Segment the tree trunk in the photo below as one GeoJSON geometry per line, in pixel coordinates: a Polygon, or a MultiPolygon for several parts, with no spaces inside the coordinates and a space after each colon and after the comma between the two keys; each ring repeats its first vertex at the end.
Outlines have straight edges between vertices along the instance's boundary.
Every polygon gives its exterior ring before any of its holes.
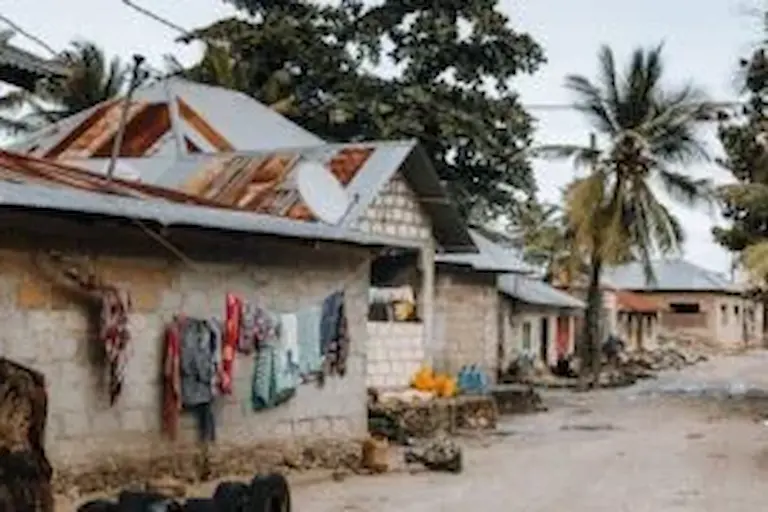
{"type": "Polygon", "coordinates": [[[584,390],[587,386],[588,367],[591,368],[593,379],[593,386],[597,386],[599,381],[601,358],[600,341],[600,327],[602,307],[602,296],[600,286],[600,279],[602,271],[602,260],[599,255],[593,254],[591,260],[586,305],[584,328],[582,336],[582,353],[580,375],[581,385],[584,390]]]}

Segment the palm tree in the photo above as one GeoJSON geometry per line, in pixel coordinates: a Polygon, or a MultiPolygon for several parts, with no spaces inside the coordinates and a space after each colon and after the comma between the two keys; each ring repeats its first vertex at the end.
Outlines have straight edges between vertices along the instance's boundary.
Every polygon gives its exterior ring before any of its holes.
{"type": "Polygon", "coordinates": [[[545,282],[559,281],[581,271],[583,262],[580,254],[574,245],[573,232],[569,227],[562,208],[556,205],[534,202],[521,208],[516,220],[514,230],[519,233],[518,240],[523,249],[523,256],[526,261],[543,270],[545,282]]]}
{"type": "Polygon", "coordinates": [[[601,299],[600,282],[604,265],[635,259],[642,261],[647,278],[653,279],[652,254],[678,251],[684,239],[683,227],[654,191],[652,184],[660,184],[674,199],[693,205],[711,198],[709,181],[696,180],[681,172],[680,168],[708,158],[706,150],[695,129],[696,123],[711,117],[712,110],[703,93],[691,85],[675,88],[666,87],[662,82],[663,72],[662,45],[650,49],[638,48],[632,54],[624,75],[617,72],[613,51],[606,45],[599,50],[600,72],[595,82],[580,75],[567,76],[565,86],[576,96],[575,108],[587,117],[604,142],[604,148],[571,146],[542,148],[543,155],[572,158],[579,165],[586,165],[590,168],[585,176],[574,181],[566,193],[566,213],[576,244],[588,254],[589,267],[586,320],[583,338],[592,355],[594,378],[599,378],[599,349],[601,299]]]}
{"type": "Polygon", "coordinates": [[[60,54],[59,59],[70,71],[66,77],[41,81],[36,91],[14,90],[0,98],[0,110],[11,113],[18,111],[27,106],[32,112],[20,119],[16,119],[6,116],[0,116],[0,129],[7,129],[15,131],[27,131],[43,124],[52,123],[119,95],[127,81],[126,70],[119,58],[108,59],[101,48],[91,42],[83,41],[74,41],[69,48],[60,54]]]}

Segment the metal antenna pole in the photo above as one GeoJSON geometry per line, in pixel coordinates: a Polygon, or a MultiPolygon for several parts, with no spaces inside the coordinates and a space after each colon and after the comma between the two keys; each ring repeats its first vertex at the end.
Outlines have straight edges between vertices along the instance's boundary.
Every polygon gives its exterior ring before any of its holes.
{"type": "Polygon", "coordinates": [[[144,76],[141,67],[146,58],[140,55],[133,55],[134,64],[130,84],[123,102],[120,120],[114,141],[106,175],[108,186],[111,185],[118,157],[119,157],[125,132],[128,114],[133,94],[136,89],[140,84],[144,76]]]}

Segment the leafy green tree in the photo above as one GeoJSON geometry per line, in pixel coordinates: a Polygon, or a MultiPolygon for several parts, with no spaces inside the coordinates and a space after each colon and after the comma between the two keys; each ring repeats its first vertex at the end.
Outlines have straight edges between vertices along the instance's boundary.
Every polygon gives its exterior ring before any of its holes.
{"type": "MultiPolygon", "coordinates": [[[[268,104],[289,101],[288,116],[320,136],[333,141],[398,138],[418,138],[431,156],[438,172],[465,211],[481,217],[508,213],[536,190],[526,151],[531,144],[532,122],[509,87],[510,80],[521,73],[533,73],[544,60],[542,49],[526,34],[515,32],[510,26],[508,17],[498,10],[497,0],[476,0],[436,2],[389,0],[371,8],[356,0],[345,0],[338,6],[321,5],[306,0],[274,1],[233,0],[229,1],[250,15],[248,20],[229,18],[195,32],[192,37],[226,49],[231,55],[230,63],[243,78],[237,88],[268,104]],[[377,64],[393,63],[395,71],[386,76],[373,71],[377,64]]],[[[220,82],[218,75],[208,74],[204,79],[212,83],[220,82]]],[[[204,73],[205,60],[191,72],[204,73]]]]}
{"type": "Polygon", "coordinates": [[[745,105],[735,116],[723,116],[718,135],[726,156],[720,162],[735,177],[735,183],[720,187],[719,192],[725,218],[731,222],[729,227],[718,227],[713,230],[715,237],[722,246],[743,256],[743,262],[755,279],[756,284],[764,287],[768,273],[768,120],[765,113],[768,96],[768,59],[765,53],[765,47],[757,47],[749,58],[741,60],[745,105]]]}
{"type": "Polygon", "coordinates": [[[599,72],[596,82],[578,74],[566,77],[566,86],[575,96],[575,106],[591,122],[603,142],[603,148],[574,146],[543,148],[544,155],[572,158],[589,169],[585,176],[574,181],[567,192],[566,211],[576,244],[588,255],[589,265],[586,318],[583,338],[592,355],[595,378],[599,376],[599,348],[601,299],[600,282],[604,266],[633,259],[641,261],[648,277],[653,278],[651,258],[655,251],[665,253],[678,250],[684,238],[683,227],[653,190],[652,183],[659,183],[674,198],[691,206],[710,197],[710,187],[707,181],[693,179],[681,171],[685,166],[707,158],[704,146],[696,133],[695,123],[711,116],[711,109],[702,93],[694,87],[670,88],[663,83],[664,72],[662,46],[647,49],[635,49],[623,74],[618,71],[612,49],[603,46],[599,53],[599,72]]]}

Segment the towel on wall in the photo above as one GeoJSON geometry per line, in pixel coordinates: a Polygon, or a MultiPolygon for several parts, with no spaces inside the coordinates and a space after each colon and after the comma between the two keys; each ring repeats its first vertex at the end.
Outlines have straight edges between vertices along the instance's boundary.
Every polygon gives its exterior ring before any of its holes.
{"type": "Polygon", "coordinates": [[[299,370],[301,377],[307,380],[313,376],[319,374],[322,370],[323,357],[321,347],[321,336],[320,332],[321,326],[322,308],[319,304],[301,309],[296,315],[297,322],[299,353],[299,370]]]}

